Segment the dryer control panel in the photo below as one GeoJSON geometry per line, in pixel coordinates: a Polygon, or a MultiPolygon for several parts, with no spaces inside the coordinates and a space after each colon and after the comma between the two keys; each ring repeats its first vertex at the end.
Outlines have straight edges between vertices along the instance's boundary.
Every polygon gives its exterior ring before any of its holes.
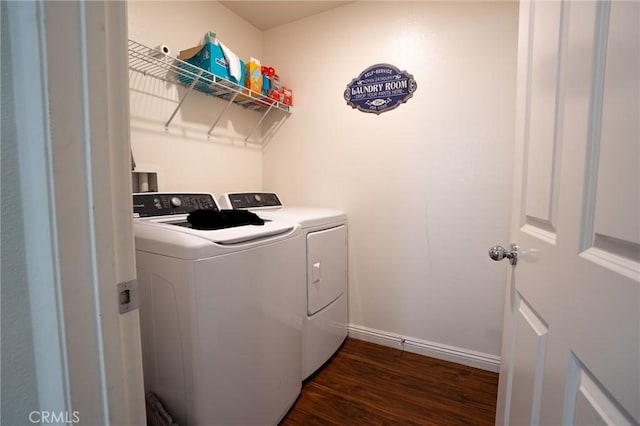
{"type": "Polygon", "coordinates": [[[212,209],[218,211],[219,209],[212,194],[204,193],[139,193],[133,194],[133,213],[134,217],[143,217],[162,216],[182,214],[186,214],[199,209],[212,209]]]}
{"type": "Polygon", "coordinates": [[[268,208],[276,208],[283,206],[276,193],[254,192],[250,193],[230,193],[225,195],[226,202],[229,204],[231,209],[245,209],[268,208]]]}

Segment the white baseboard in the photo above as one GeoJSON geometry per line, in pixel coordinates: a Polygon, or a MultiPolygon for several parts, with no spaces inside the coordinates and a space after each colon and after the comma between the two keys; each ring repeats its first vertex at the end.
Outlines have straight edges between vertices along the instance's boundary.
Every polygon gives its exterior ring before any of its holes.
{"type": "Polygon", "coordinates": [[[357,325],[349,324],[348,329],[350,337],[418,354],[453,362],[493,372],[499,372],[500,366],[500,357],[466,349],[404,336],[401,336],[386,332],[357,325]]]}

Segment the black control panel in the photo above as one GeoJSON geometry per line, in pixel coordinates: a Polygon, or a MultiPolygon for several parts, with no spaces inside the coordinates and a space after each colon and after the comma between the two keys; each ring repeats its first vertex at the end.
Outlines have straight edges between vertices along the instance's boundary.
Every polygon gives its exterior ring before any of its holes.
{"type": "Polygon", "coordinates": [[[233,193],[227,195],[231,204],[231,209],[244,209],[266,207],[281,207],[282,205],[279,199],[275,193],[233,193]]]}
{"type": "Polygon", "coordinates": [[[212,209],[218,211],[218,207],[212,195],[205,193],[146,193],[142,194],[133,194],[133,212],[135,217],[146,217],[185,214],[198,209],[212,209]]]}

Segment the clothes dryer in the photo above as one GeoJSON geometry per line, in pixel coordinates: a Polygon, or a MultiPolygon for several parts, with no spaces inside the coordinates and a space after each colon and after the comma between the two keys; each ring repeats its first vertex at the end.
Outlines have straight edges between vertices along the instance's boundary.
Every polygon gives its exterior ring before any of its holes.
{"type": "Polygon", "coordinates": [[[336,351],[347,337],[348,329],[348,250],[347,215],[342,211],[324,208],[294,207],[283,206],[276,193],[251,192],[249,193],[228,193],[223,195],[220,203],[224,208],[243,209],[251,210],[264,219],[289,220],[299,224],[305,237],[299,249],[307,255],[305,260],[306,276],[300,284],[305,290],[306,298],[302,342],[302,379],[306,379],[325,363],[336,351]]]}
{"type": "Polygon", "coordinates": [[[304,255],[299,249],[304,237],[295,221],[271,220],[262,225],[247,225],[215,230],[192,229],[186,215],[194,209],[219,209],[212,194],[166,193],[133,194],[137,272],[140,290],[140,315],[145,387],[147,392],[156,393],[175,422],[181,425],[222,424],[226,425],[277,424],[295,401],[301,389],[300,372],[303,316],[300,311],[304,296],[299,280],[304,273],[304,255]]]}

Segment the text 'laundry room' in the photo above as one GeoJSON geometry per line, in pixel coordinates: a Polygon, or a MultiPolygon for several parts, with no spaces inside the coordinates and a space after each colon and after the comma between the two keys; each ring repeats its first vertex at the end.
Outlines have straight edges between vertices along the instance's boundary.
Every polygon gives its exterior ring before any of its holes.
{"type": "Polygon", "coordinates": [[[282,1],[0,1],[2,57],[2,424],[179,425],[354,425],[387,424],[464,425],[636,424],[640,422],[640,58],[640,3],[631,1],[326,1],[304,0],[282,1]]]}

